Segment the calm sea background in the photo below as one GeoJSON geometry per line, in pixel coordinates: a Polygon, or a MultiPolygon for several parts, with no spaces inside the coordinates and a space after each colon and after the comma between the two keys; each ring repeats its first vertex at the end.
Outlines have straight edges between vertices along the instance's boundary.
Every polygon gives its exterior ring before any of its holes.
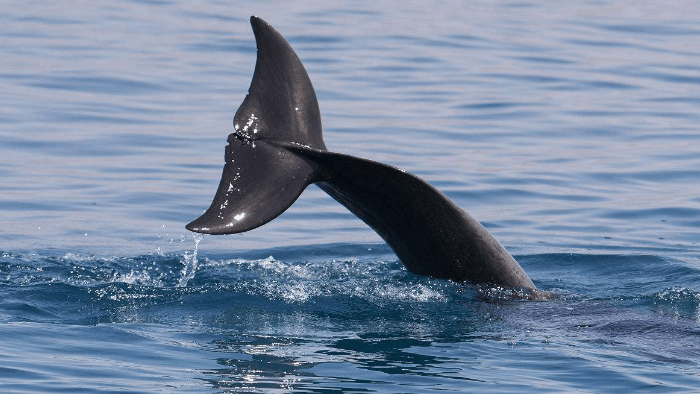
{"type": "Polygon", "coordinates": [[[643,2],[623,1],[303,1],[79,1],[0,2],[0,393],[15,393],[427,392],[699,392],[700,386],[700,4],[696,1],[643,2]],[[247,92],[255,62],[255,41],[247,18],[254,13],[269,22],[289,40],[307,68],[319,97],[328,149],[397,165],[437,186],[491,230],[523,266],[537,286],[556,295],[549,303],[514,300],[495,290],[411,275],[373,231],[312,185],[285,214],[263,227],[242,235],[195,237],[183,227],[209,206],[219,181],[225,146],[235,112],[247,92]]]}

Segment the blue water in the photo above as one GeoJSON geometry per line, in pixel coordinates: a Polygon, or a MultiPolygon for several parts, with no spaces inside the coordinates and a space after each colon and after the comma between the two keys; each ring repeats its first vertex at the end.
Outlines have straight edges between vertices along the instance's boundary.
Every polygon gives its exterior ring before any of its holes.
{"type": "Polygon", "coordinates": [[[0,393],[182,392],[187,393],[282,392],[673,392],[700,391],[700,20],[695,1],[473,2],[231,2],[213,1],[5,2],[0,17],[0,393]],[[242,235],[195,237],[183,227],[207,208],[217,187],[233,115],[248,89],[255,61],[255,44],[247,18],[259,14],[287,37],[303,61],[317,90],[329,149],[393,164],[426,178],[479,220],[509,249],[538,286],[556,295],[551,302],[522,301],[505,291],[411,275],[375,233],[316,187],[309,188],[288,212],[266,226],[242,235]]]}

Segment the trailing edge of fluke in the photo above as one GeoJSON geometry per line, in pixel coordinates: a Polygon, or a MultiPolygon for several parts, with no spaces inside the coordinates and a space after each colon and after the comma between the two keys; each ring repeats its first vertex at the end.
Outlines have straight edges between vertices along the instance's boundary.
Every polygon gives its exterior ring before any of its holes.
{"type": "Polygon", "coordinates": [[[212,234],[228,234],[249,231],[271,221],[289,208],[308,185],[314,183],[370,226],[388,243],[410,272],[440,278],[510,287],[536,289],[528,275],[498,241],[478,222],[438,190],[418,177],[382,163],[328,151],[323,141],[320,112],[312,84],[300,60],[282,35],[260,18],[253,16],[251,22],[257,44],[257,61],[249,92],[234,117],[234,132],[228,136],[223,174],[212,204],[203,215],[186,226],[190,231],[212,234]]]}

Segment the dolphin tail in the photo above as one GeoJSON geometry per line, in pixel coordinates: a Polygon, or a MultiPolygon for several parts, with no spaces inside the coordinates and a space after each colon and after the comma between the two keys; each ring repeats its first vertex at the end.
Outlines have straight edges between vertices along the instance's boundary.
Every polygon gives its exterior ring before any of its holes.
{"type": "Polygon", "coordinates": [[[255,71],[248,94],[234,117],[234,133],[229,135],[224,169],[219,187],[211,205],[203,215],[186,226],[191,231],[214,234],[240,233],[260,226],[277,217],[292,204],[309,184],[315,183],[374,229],[392,248],[410,272],[461,281],[487,282],[512,287],[535,287],[521,267],[486,229],[438,190],[419,178],[394,167],[373,161],[327,151],[323,141],[320,114],[314,90],[304,67],[286,40],[267,23],[256,17],[250,17],[258,48],[255,71]]]}
{"type": "Polygon", "coordinates": [[[251,22],[257,44],[257,59],[254,75],[247,95],[234,117],[234,132],[228,136],[224,169],[218,189],[211,205],[203,215],[186,226],[191,231],[214,234],[240,233],[260,226],[274,219],[288,208],[314,179],[317,166],[281,146],[290,144],[321,150],[326,149],[322,136],[320,112],[312,84],[301,62],[287,41],[273,28],[263,20],[253,16],[251,22]]]}

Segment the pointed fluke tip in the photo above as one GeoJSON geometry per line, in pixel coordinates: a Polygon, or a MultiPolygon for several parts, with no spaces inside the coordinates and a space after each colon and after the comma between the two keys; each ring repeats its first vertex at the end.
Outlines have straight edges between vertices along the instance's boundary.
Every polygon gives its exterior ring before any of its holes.
{"type": "Polygon", "coordinates": [[[219,210],[214,210],[210,207],[205,213],[185,226],[187,230],[198,233],[207,234],[226,234],[231,233],[230,229],[231,223],[222,217],[219,210]]]}
{"type": "MultiPolygon", "coordinates": [[[[250,21],[253,32],[259,46],[261,37],[276,37],[275,40],[280,40],[286,43],[286,41],[282,35],[271,25],[267,22],[261,18],[254,15],[250,17],[250,21]]],[[[264,40],[269,40],[272,38],[267,38],[264,40]]]]}
{"type": "Polygon", "coordinates": [[[203,226],[203,216],[196,219],[185,226],[187,230],[194,232],[201,233],[211,233],[209,228],[203,226]]]}
{"type": "Polygon", "coordinates": [[[252,15],[250,18],[250,22],[254,32],[260,29],[261,28],[266,28],[274,30],[274,28],[267,22],[258,16],[252,15]]]}
{"type": "Polygon", "coordinates": [[[203,216],[193,221],[185,226],[187,230],[198,233],[205,234],[219,235],[220,234],[228,234],[231,232],[226,227],[230,227],[225,224],[212,222],[205,214],[203,216]]]}

